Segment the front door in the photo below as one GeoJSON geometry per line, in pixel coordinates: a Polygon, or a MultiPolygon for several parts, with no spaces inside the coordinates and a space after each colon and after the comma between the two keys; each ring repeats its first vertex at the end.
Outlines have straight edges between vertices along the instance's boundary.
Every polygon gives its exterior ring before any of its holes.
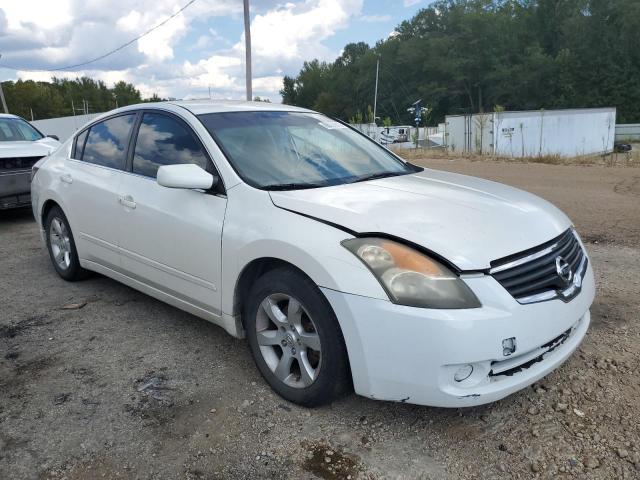
{"type": "Polygon", "coordinates": [[[157,169],[163,165],[194,163],[213,173],[213,166],[201,143],[188,125],[176,117],[163,113],[145,112],[142,117],[133,148],[131,172],[124,175],[119,189],[120,217],[118,232],[123,272],[134,279],[174,297],[215,314],[220,314],[221,290],[221,238],[227,200],[225,196],[212,192],[161,187],[155,180],[157,169]]]}

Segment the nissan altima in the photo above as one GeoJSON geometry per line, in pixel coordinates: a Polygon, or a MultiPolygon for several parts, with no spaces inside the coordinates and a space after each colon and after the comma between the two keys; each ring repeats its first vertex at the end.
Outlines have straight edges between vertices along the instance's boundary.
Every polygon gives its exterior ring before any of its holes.
{"type": "Polygon", "coordinates": [[[588,329],[595,287],[592,267],[584,245],[569,219],[551,204],[531,194],[498,183],[411,165],[344,123],[309,110],[282,105],[237,102],[179,101],[125,107],[108,113],[86,125],[53,154],[38,162],[33,169],[32,206],[55,271],[65,280],[77,281],[93,270],[218,325],[234,336],[246,338],[257,367],[268,384],[285,399],[306,406],[324,405],[351,390],[370,398],[446,407],[472,406],[498,400],[535,382],[562,364],[580,344],[588,329]]]}

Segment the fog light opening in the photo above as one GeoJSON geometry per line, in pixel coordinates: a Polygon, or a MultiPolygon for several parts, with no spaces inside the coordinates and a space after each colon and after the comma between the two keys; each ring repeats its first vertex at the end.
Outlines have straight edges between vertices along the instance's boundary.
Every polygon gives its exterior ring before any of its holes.
{"type": "Polygon", "coordinates": [[[516,350],[516,340],[515,336],[510,338],[504,339],[502,342],[503,352],[503,356],[509,356],[515,352],[516,350]]]}
{"type": "Polygon", "coordinates": [[[461,382],[465,380],[470,377],[473,372],[473,365],[469,364],[468,364],[461,367],[455,372],[454,376],[454,380],[457,382],[461,382]]]}

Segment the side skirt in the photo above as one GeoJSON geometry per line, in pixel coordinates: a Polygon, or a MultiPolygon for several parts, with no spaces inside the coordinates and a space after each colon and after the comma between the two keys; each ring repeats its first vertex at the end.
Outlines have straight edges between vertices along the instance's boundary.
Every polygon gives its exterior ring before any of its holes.
{"type": "Polygon", "coordinates": [[[159,300],[210,322],[221,327],[231,335],[238,338],[244,338],[244,331],[238,318],[230,315],[214,313],[185,301],[147,284],[123,274],[105,266],[89,260],[81,259],[81,266],[89,270],[99,273],[159,300]]]}

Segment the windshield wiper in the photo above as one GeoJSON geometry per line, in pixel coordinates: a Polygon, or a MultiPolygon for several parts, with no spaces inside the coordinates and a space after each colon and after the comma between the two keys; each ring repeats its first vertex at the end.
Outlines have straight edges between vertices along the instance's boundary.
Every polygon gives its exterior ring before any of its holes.
{"type": "Polygon", "coordinates": [[[408,172],[378,172],[380,173],[368,174],[356,177],[348,183],[354,183],[372,180],[397,176],[408,174],[408,172]]]}
{"type": "Polygon", "coordinates": [[[319,188],[328,186],[327,184],[321,183],[287,183],[285,184],[280,184],[266,185],[262,187],[265,189],[274,191],[285,190],[297,190],[306,189],[319,188]]]}

